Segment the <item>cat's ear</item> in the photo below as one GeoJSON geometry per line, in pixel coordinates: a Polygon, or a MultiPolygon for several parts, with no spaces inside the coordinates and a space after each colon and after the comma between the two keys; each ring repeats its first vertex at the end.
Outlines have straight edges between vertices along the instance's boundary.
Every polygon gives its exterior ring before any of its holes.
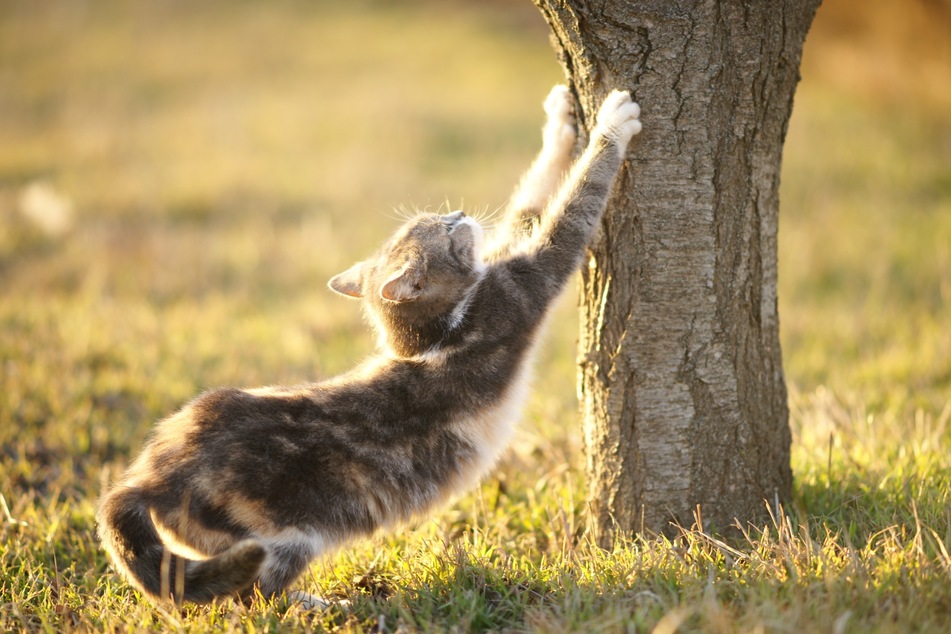
{"type": "Polygon", "coordinates": [[[387,280],[381,289],[380,296],[385,300],[396,302],[409,302],[415,300],[421,295],[423,288],[423,277],[418,268],[410,265],[406,265],[387,280]]]}
{"type": "Polygon", "coordinates": [[[362,298],[363,294],[362,287],[364,262],[359,262],[347,270],[333,277],[328,283],[329,288],[340,294],[355,298],[362,298]]]}

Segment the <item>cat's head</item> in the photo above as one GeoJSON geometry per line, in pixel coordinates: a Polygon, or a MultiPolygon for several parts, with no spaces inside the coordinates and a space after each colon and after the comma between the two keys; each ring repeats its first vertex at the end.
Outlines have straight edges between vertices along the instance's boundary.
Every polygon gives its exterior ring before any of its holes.
{"type": "Polygon", "coordinates": [[[374,323],[384,330],[396,330],[439,321],[451,320],[484,270],[480,252],[484,233],[478,222],[459,211],[444,215],[420,214],[401,227],[374,256],[353,266],[330,280],[328,287],[346,296],[363,299],[374,323]]]}

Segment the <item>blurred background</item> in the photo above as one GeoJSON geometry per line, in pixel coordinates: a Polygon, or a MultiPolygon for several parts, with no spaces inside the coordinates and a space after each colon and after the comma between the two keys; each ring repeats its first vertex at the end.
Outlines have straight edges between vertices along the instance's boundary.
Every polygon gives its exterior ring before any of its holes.
{"type": "MultiPolygon", "coordinates": [[[[325,280],[367,254],[399,224],[400,209],[462,207],[474,213],[496,210],[538,148],[544,95],[561,77],[544,23],[530,1],[369,1],[41,2],[7,0],[0,7],[0,443],[8,462],[0,479],[4,490],[42,492],[55,484],[81,495],[98,491],[101,464],[124,463],[155,420],[210,386],[294,383],[326,377],[348,368],[372,349],[356,305],[326,291],[325,280]],[[64,462],[75,476],[63,480],[64,462]]],[[[807,42],[800,86],[785,149],[780,218],[780,319],[796,441],[796,470],[825,449],[829,434],[809,436],[819,409],[833,427],[837,416],[912,425],[918,414],[947,423],[951,383],[951,4],[945,0],[825,0],[807,42]]],[[[568,293],[552,329],[528,417],[507,467],[544,455],[542,469],[581,464],[574,381],[576,324],[573,293],[568,293]]]]}

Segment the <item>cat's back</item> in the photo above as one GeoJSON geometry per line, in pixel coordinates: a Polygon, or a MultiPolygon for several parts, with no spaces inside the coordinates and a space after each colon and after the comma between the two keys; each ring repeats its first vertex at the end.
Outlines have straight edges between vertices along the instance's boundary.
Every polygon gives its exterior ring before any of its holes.
{"type": "Polygon", "coordinates": [[[507,266],[489,266],[474,294],[461,324],[445,343],[426,353],[410,358],[397,358],[383,354],[372,357],[345,374],[320,382],[287,387],[278,386],[244,389],[226,386],[205,391],[156,426],[150,443],[152,452],[161,451],[166,462],[202,449],[259,444],[275,436],[314,442],[344,435],[366,434],[386,440],[402,432],[419,433],[462,416],[471,416],[490,407],[510,391],[537,333],[528,316],[532,311],[532,298],[519,277],[531,274],[531,264],[514,261],[507,266]]]}
{"type": "Polygon", "coordinates": [[[157,492],[174,489],[178,483],[202,483],[193,495],[210,500],[229,499],[240,492],[240,498],[250,500],[275,524],[330,527],[343,512],[357,531],[369,531],[381,525],[408,518],[476,482],[495,461],[510,438],[526,393],[529,343],[536,335],[523,319],[529,300],[520,295],[509,270],[487,271],[453,337],[432,351],[406,359],[380,354],[343,375],[321,382],[293,387],[219,388],[205,392],[159,425],[133,471],[133,479],[157,492]],[[340,506],[342,499],[352,500],[329,517],[326,510],[340,506]]]}

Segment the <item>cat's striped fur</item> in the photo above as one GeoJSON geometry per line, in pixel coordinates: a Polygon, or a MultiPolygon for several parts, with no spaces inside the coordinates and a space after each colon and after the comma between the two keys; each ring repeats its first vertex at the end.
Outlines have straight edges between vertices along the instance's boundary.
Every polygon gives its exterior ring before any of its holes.
{"type": "Polygon", "coordinates": [[[629,139],[640,130],[639,111],[627,92],[612,92],[602,105],[587,148],[571,167],[576,135],[568,90],[559,85],[548,98],[543,150],[511,199],[502,230],[491,244],[482,245],[482,227],[460,212],[442,216],[423,214],[409,222],[374,256],[331,280],[333,290],[361,299],[381,338],[379,354],[349,373],[328,381],[291,388],[217,389],[201,395],[159,425],[123,479],[104,496],[98,514],[100,538],[119,570],[146,594],[156,598],[206,602],[221,596],[248,596],[256,585],[264,595],[280,594],[315,557],[360,536],[403,523],[475,485],[493,465],[509,439],[527,389],[531,353],[547,311],[579,263],[602,214],[629,139]]]}

